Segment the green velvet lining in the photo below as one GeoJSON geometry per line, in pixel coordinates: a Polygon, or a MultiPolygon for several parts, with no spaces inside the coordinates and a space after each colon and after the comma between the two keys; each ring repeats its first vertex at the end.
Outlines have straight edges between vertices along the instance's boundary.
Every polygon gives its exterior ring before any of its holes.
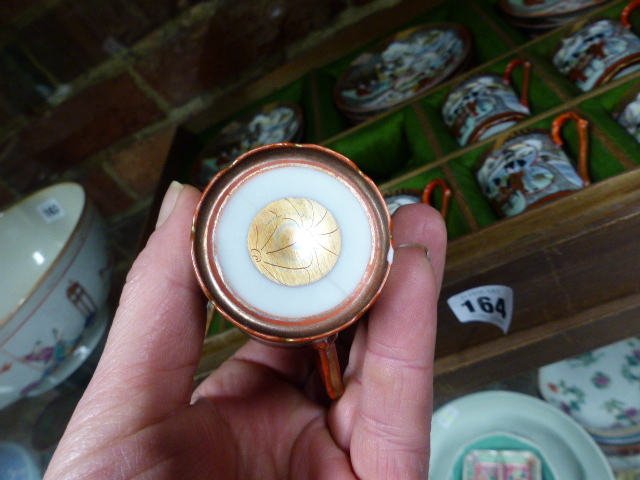
{"type": "Polygon", "coordinates": [[[435,154],[430,149],[421,131],[418,119],[410,108],[405,108],[387,115],[375,121],[363,124],[355,129],[347,136],[343,136],[327,142],[326,146],[339,152],[351,159],[369,176],[377,182],[387,181],[406,167],[413,169],[435,159],[435,154]]]}
{"type": "Polygon", "coordinates": [[[484,227],[493,223],[499,219],[488,200],[484,195],[475,177],[475,167],[480,157],[488,149],[485,147],[481,147],[468,152],[452,160],[449,165],[455,176],[457,182],[475,219],[480,227],[484,227]]]}

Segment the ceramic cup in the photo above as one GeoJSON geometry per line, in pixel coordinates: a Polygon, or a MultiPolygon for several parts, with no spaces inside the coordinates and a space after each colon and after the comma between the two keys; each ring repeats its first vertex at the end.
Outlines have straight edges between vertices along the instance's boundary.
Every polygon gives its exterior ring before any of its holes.
{"type": "Polygon", "coordinates": [[[640,69],[640,38],[630,31],[631,25],[629,19],[632,12],[640,6],[640,0],[635,0],[626,5],[621,13],[619,21],[611,19],[601,19],[590,22],[580,28],[576,31],[562,39],[553,57],[553,63],[557,69],[571,80],[583,91],[587,91],[612,80],[629,74],[640,69]]]}
{"type": "Polygon", "coordinates": [[[445,123],[451,130],[458,143],[462,146],[482,140],[510,128],[516,123],[530,115],[528,103],[528,97],[531,63],[523,59],[515,59],[507,65],[502,75],[487,73],[474,76],[466,80],[452,90],[447,96],[442,108],[442,113],[445,123]],[[512,86],[512,74],[514,69],[520,65],[524,67],[524,81],[521,94],[517,95],[512,86]]]}
{"type": "Polygon", "coordinates": [[[433,195],[439,187],[442,191],[442,200],[440,210],[441,215],[446,219],[448,214],[452,192],[446,181],[442,178],[438,178],[429,182],[423,190],[413,189],[399,189],[390,191],[384,194],[386,204],[391,216],[400,206],[417,203],[424,203],[431,206],[433,205],[433,195]]]}
{"type": "Polygon", "coordinates": [[[621,101],[616,106],[612,114],[613,118],[630,134],[634,137],[637,142],[640,143],[640,87],[636,86],[630,89],[621,101]]]}
{"type": "Polygon", "coordinates": [[[0,214],[0,283],[0,407],[4,407],[24,396],[33,396],[53,388],[80,366],[100,340],[109,320],[103,306],[109,289],[111,272],[105,228],[96,210],[88,200],[82,187],[73,183],[61,183],[36,192],[0,214]]]}
{"type": "Polygon", "coordinates": [[[569,110],[554,119],[551,132],[543,130],[529,130],[511,135],[504,143],[481,160],[476,176],[482,190],[499,214],[503,216],[513,216],[550,199],[582,188],[590,184],[587,161],[588,130],[588,122],[569,110]],[[579,133],[579,157],[576,170],[562,148],[563,142],[561,135],[561,129],[568,120],[576,121],[579,133]]]}
{"type": "Polygon", "coordinates": [[[390,217],[381,194],[373,182],[361,173],[357,166],[345,157],[325,147],[282,143],[258,148],[241,156],[228,168],[219,173],[205,189],[195,214],[192,239],[192,252],[195,269],[202,288],[219,312],[242,330],[258,340],[277,346],[312,345],[317,351],[327,392],[331,398],[338,398],[344,389],[334,343],[337,334],[360,317],[376,299],[386,279],[392,258],[390,217]]]}

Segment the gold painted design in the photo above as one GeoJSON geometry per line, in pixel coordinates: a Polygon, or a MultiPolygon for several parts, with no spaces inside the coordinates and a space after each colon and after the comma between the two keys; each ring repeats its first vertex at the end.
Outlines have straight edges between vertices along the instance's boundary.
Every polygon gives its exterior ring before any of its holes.
{"type": "Polygon", "coordinates": [[[325,277],[336,264],[341,248],[341,235],[339,226],[332,214],[316,201],[307,198],[287,197],[273,202],[262,209],[253,219],[247,239],[248,249],[254,264],[264,276],[279,284],[293,287],[311,284],[325,277]]]}

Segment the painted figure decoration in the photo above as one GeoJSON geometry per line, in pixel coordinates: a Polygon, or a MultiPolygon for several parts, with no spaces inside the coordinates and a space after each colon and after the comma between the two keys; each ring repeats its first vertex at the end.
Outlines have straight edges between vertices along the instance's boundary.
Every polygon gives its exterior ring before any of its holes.
{"type": "Polygon", "coordinates": [[[640,38],[630,31],[631,25],[629,21],[629,17],[632,11],[640,7],[640,0],[636,0],[627,4],[620,16],[620,20],[608,19],[602,19],[591,22],[561,40],[553,57],[553,64],[561,73],[565,75],[583,91],[588,91],[602,84],[640,70],[640,38]]]}
{"type": "Polygon", "coordinates": [[[464,146],[490,137],[509,128],[530,115],[530,110],[527,101],[531,63],[522,59],[515,59],[508,64],[502,75],[488,73],[476,75],[464,81],[453,89],[446,97],[442,109],[442,113],[445,123],[451,130],[459,145],[464,146]],[[514,69],[520,65],[524,67],[524,78],[521,95],[517,96],[512,85],[511,77],[514,69]]]}
{"type": "Polygon", "coordinates": [[[500,0],[499,4],[504,11],[514,16],[527,17],[549,16],[569,13],[582,10],[586,8],[606,3],[607,0],[500,0]]]}
{"type": "Polygon", "coordinates": [[[532,37],[536,37],[559,27],[574,23],[578,18],[612,0],[499,0],[498,4],[504,14],[505,19],[532,37]]]}
{"type": "Polygon", "coordinates": [[[587,171],[586,132],[588,123],[573,112],[566,112],[554,121],[551,135],[543,129],[514,134],[503,143],[501,147],[491,153],[485,158],[476,175],[483,192],[501,216],[512,216],[523,212],[527,209],[557,196],[581,189],[590,183],[587,171]],[[560,129],[568,119],[576,120],[580,135],[580,157],[577,171],[563,150],[560,129]]]}
{"type": "Polygon", "coordinates": [[[470,50],[470,35],[466,28],[456,24],[442,23],[422,26],[403,31],[384,41],[357,57],[336,83],[334,98],[345,115],[355,120],[365,119],[387,110],[423,93],[446,79],[466,65],[470,50]]]}

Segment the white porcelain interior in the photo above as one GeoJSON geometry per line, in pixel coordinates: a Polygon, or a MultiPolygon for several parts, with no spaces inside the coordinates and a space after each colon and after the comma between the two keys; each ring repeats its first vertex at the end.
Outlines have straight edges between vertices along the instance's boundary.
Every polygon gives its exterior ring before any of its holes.
{"type": "Polygon", "coordinates": [[[4,246],[0,251],[0,271],[12,273],[0,275],[0,327],[8,315],[20,305],[45,274],[59,255],[74,231],[83,209],[85,201],[84,191],[80,185],[68,183],[42,190],[27,198],[6,211],[0,213],[0,244],[4,246]]]}
{"type": "Polygon", "coordinates": [[[332,176],[320,171],[301,167],[287,167],[274,169],[246,180],[229,198],[218,220],[217,258],[226,282],[239,298],[263,311],[295,322],[333,308],[345,300],[356,288],[368,266],[373,241],[365,208],[344,183],[332,176]],[[251,228],[251,222],[259,210],[272,202],[286,197],[312,198],[333,214],[340,227],[342,239],[341,253],[333,269],[322,279],[312,284],[291,288],[272,281],[255,268],[246,252],[246,234],[251,228]]]}
{"type": "Polygon", "coordinates": [[[23,397],[37,395],[54,387],[66,378],[83,362],[102,336],[109,321],[104,306],[110,283],[110,267],[108,245],[104,225],[95,208],[88,201],[82,186],[72,183],[61,183],[38,191],[0,214],[0,241],[4,248],[0,252],[0,331],[0,409],[23,397]]]}

